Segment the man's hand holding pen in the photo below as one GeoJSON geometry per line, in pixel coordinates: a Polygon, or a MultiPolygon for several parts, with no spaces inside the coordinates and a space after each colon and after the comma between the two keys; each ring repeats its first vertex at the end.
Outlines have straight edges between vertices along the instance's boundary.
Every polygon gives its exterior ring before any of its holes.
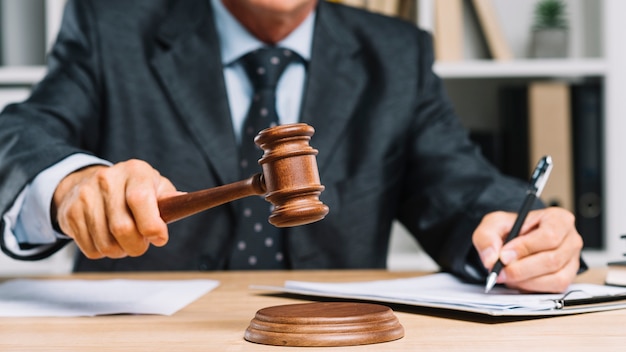
{"type": "Polygon", "coordinates": [[[517,216],[515,213],[501,212],[496,212],[486,215],[473,234],[473,243],[478,252],[485,267],[491,269],[499,258],[504,266],[496,282],[526,292],[563,292],[576,276],[580,263],[580,252],[582,248],[583,242],[574,225],[574,216],[568,210],[553,207],[529,212],[518,236],[504,245],[504,240],[509,233],[517,216]]]}
{"type": "Polygon", "coordinates": [[[496,283],[504,284],[509,287],[532,292],[563,292],[572,281],[578,271],[580,264],[580,253],[583,243],[576,229],[574,216],[567,210],[554,207],[546,209],[531,211],[532,204],[541,193],[548,179],[552,166],[552,159],[548,155],[540,160],[531,177],[527,194],[518,213],[495,212],[486,215],[473,234],[473,242],[485,267],[490,269],[484,292],[489,292],[496,283]]]}

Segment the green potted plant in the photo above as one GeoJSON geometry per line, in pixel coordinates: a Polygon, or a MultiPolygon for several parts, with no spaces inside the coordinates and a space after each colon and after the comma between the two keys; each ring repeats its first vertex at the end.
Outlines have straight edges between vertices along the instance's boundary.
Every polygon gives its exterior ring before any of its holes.
{"type": "Polygon", "coordinates": [[[538,58],[551,58],[566,57],[568,52],[568,41],[569,37],[567,13],[566,12],[566,4],[561,0],[541,0],[535,5],[534,14],[534,22],[532,30],[531,56],[538,58]]]}

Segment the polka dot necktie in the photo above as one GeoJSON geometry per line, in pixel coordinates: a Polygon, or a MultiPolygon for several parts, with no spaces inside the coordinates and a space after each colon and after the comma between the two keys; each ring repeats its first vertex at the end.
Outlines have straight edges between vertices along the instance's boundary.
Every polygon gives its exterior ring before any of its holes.
{"type": "MultiPolygon", "coordinates": [[[[254,139],[260,130],[278,125],[278,118],[276,110],[276,88],[279,78],[289,63],[296,59],[297,55],[290,50],[272,47],[259,49],[247,54],[240,59],[242,64],[252,83],[254,93],[248,114],[242,128],[240,150],[240,168],[243,179],[261,171],[258,161],[262,155],[262,151],[255,145],[254,139]]],[[[282,269],[287,267],[283,244],[282,231],[267,222],[273,206],[262,197],[252,196],[237,201],[238,220],[233,249],[229,261],[229,268],[236,270],[263,269],[282,269]]]]}

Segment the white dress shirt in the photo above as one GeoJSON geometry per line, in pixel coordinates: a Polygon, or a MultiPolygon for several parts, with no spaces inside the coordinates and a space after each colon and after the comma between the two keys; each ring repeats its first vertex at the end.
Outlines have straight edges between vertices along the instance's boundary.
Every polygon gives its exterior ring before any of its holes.
{"type": "MultiPolygon", "coordinates": [[[[86,166],[99,164],[112,165],[108,161],[85,154],[74,154],[43,171],[22,191],[10,209],[3,217],[5,224],[4,240],[8,249],[18,255],[31,255],[42,252],[52,245],[60,238],[68,238],[53,229],[50,214],[50,206],[54,191],[61,180],[72,172],[86,166]],[[19,243],[26,243],[39,246],[28,249],[19,249],[19,243]]],[[[210,0],[218,33],[228,99],[234,131],[239,143],[241,127],[246,116],[253,92],[251,83],[238,59],[249,52],[266,45],[248,32],[230,13],[219,0],[210,0]]],[[[305,63],[295,62],[289,65],[278,82],[277,91],[277,110],[281,124],[298,122],[306,74],[305,63]]],[[[310,61],[315,13],[311,13],[299,27],[277,45],[290,49],[300,55],[305,62],[310,61]]]]}

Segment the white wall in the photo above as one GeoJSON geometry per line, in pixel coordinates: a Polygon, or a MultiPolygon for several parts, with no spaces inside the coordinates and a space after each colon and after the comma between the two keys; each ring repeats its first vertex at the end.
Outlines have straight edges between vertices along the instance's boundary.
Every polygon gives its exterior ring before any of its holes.
{"type": "Polygon", "coordinates": [[[72,257],[75,250],[75,246],[71,244],[47,259],[37,261],[25,261],[15,260],[7,256],[3,253],[0,253],[0,277],[8,277],[41,275],[58,274],[63,274],[71,272],[72,264],[72,257]]]}
{"type": "Polygon", "coordinates": [[[407,231],[403,226],[396,222],[393,226],[389,252],[390,253],[387,264],[390,270],[412,270],[435,271],[440,268],[423,250],[411,235],[407,231]]]}

